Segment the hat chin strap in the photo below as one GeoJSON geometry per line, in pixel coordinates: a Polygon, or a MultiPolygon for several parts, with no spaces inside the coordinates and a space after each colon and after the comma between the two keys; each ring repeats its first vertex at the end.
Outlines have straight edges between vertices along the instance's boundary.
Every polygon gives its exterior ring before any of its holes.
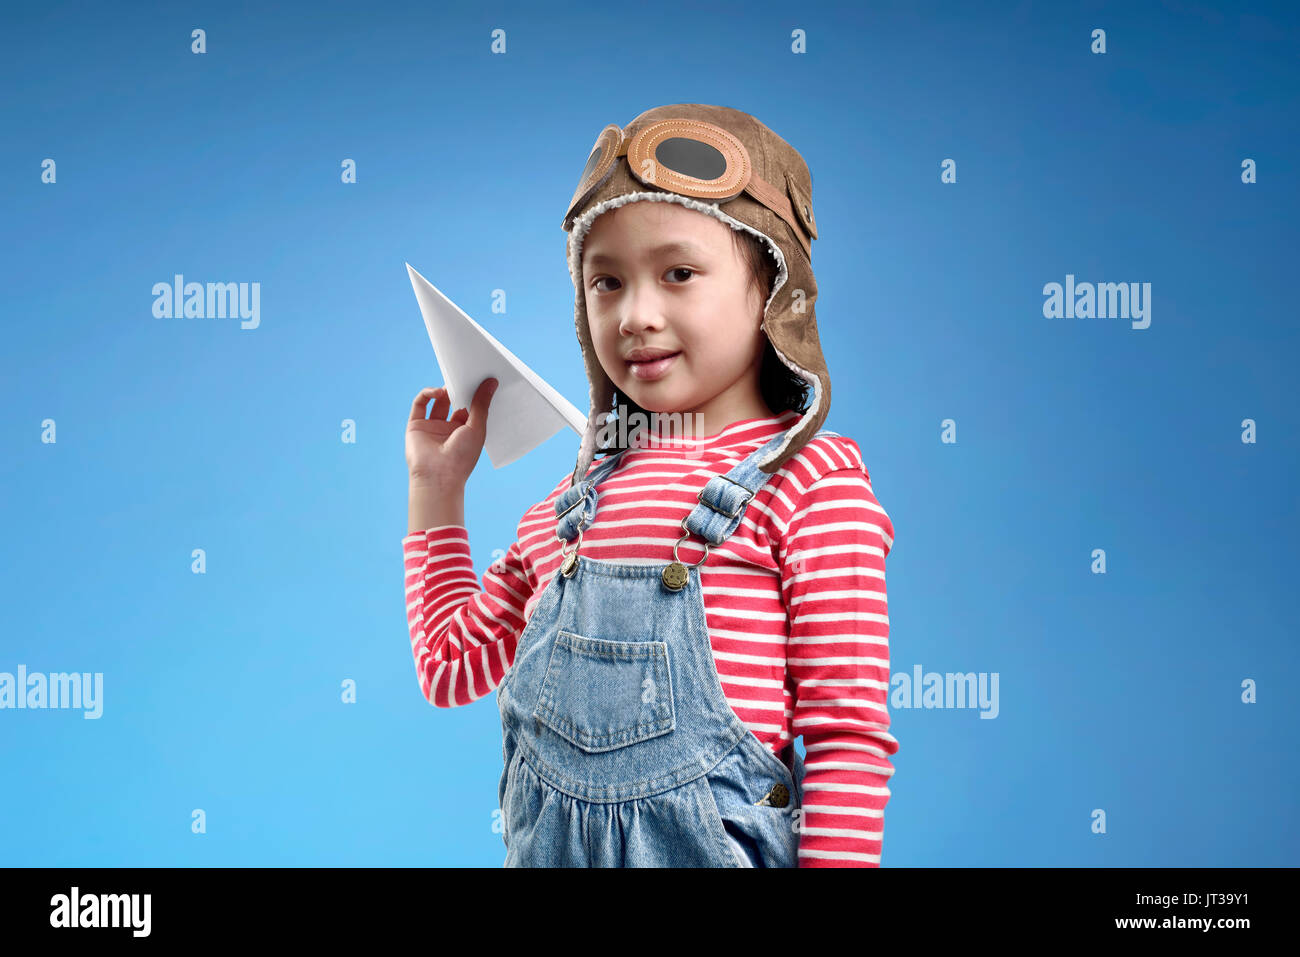
{"type": "MultiPolygon", "coordinates": [[[[802,422],[806,424],[805,428],[815,422],[821,405],[823,390],[818,377],[794,363],[778,349],[769,337],[767,338],[774,351],[784,364],[795,371],[808,383],[813,393],[813,401],[804,415],[802,422]]],[[[801,431],[800,426],[787,430],[782,443],[756,463],[761,468],[774,461],[782,455],[801,431]]]]}
{"type": "MultiPolygon", "coordinates": [[[[590,340],[587,320],[581,263],[585,237],[597,217],[605,212],[637,201],[672,202],[708,215],[737,230],[743,230],[762,240],[777,261],[778,273],[764,307],[764,333],[779,359],[809,384],[813,394],[813,402],[803,420],[812,423],[823,399],[819,377],[795,363],[777,348],[765,328],[767,309],[788,278],[788,269],[783,252],[769,236],[723,212],[716,203],[712,204],[671,192],[643,191],[616,196],[594,206],[574,221],[568,244],[568,266],[576,292],[576,307],[580,316],[579,331],[585,367],[601,369],[590,340]]],[[[590,410],[571,484],[571,488],[586,474],[594,458],[596,437],[609,413],[607,409],[598,409],[597,384],[589,373],[590,410]]],[[[789,446],[799,431],[797,427],[787,431],[782,443],[759,462],[760,467],[776,460],[789,446]]]]}

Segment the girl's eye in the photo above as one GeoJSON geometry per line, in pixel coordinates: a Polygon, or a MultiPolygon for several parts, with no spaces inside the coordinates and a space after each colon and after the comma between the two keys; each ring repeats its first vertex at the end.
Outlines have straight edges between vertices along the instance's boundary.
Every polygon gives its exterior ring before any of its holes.
{"type": "MultiPolygon", "coordinates": [[[[667,271],[664,275],[669,276],[676,273],[686,273],[690,275],[680,281],[684,282],[697,272],[689,267],[675,267],[667,271]]],[[[613,277],[603,276],[596,279],[592,280],[591,285],[597,292],[611,291],[600,286],[602,282],[609,281],[618,282],[613,277]]]]}

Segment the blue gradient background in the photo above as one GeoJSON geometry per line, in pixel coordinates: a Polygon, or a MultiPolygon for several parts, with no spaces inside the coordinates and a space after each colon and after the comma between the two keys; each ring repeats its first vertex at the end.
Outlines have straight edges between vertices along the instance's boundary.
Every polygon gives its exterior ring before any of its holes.
{"type": "MultiPolygon", "coordinates": [[[[502,755],[495,695],[458,710],[434,710],[420,695],[406,631],[400,542],[406,531],[405,421],[415,393],[441,382],[403,263],[409,261],[584,411],[587,406],[560,221],[597,131],[661,103],[718,102],[752,112],[802,151],[814,174],[819,327],[835,385],[828,426],[857,440],[897,537],[887,568],[893,671],[998,672],[1000,711],[890,709],[900,746],[885,823],[883,865],[1289,865],[1297,863],[1295,542],[1297,538],[1294,265],[1297,248],[1297,15],[1292,4],[895,4],[660,5],[652,18],[619,9],[501,4],[461,13],[430,5],[316,3],[275,11],[232,3],[6,7],[0,56],[3,96],[3,609],[0,670],[103,672],[104,717],[91,722],[75,711],[0,711],[0,865],[501,865],[505,848],[492,827],[502,755]],[[152,286],[178,273],[195,282],[261,282],[261,324],[152,317],[152,286]],[[1044,283],[1151,282],[1152,323],[1042,317],[1044,283]],[[1108,53],[1089,52],[1092,28],[1108,30],[1108,53]],[[1240,183],[1244,157],[1258,162],[1258,185],[1240,183]],[[490,54],[491,30],[507,30],[507,54],[490,54]],[[207,54],[190,53],[192,28],[207,30],[207,54]],[[789,52],[793,28],[807,30],[808,53],[789,52]],[[957,185],[939,182],[944,158],[957,160],[957,185]],[[57,420],[57,445],[40,443],[43,419],[57,420]],[[190,573],[193,548],[207,550],[207,574],[190,573]],[[1244,678],[1258,681],[1258,704],[1240,702],[1244,678]],[[1241,443],[1242,419],[1258,422],[1258,444],[1241,443]],[[1107,574],[1090,573],[1092,549],[1106,549],[1107,574]],[[57,185],[39,181],[44,158],[57,160],[57,185]],[[339,183],[344,158],[357,161],[358,183],[339,183]],[[192,809],[207,812],[207,834],[191,834],[192,809]],[[1106,810],[1107,834],[1090,832],[1093,808],[1106,810]],[[346,678],[358,682],[358,703],[339,702],[346,678]],[[356,420],[357,444],[340,442],[342,420],[356,420]],[[506,315],[489,311],[496,288],[508,292],[506,315]],[[939,441],[947,418],[957,421],[958,444],[939,441]]],[[[567,431],[500,472],[483,456],[467,490],[467,520],[478,574],[513,540],[517,518],[572,468],[579,438],[567,431]]]]}

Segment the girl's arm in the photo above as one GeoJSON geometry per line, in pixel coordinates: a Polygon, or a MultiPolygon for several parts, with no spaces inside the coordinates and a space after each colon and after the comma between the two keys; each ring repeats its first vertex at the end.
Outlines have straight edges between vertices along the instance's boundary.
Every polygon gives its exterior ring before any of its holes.
{"type": "Polygon", "coordinates": [[[408,501],[408,535],[427,529],[450,525],[464,526],[464,488],[460,487],[451,491],[444,490],[441,485],[412,476],[409,480],[408,501]]]}
{"type": "Polygon", "coordinates": [[[481,591],[473,568],[464,521],[464,487],[483,449],[490,400],[498,382],[491,377],[481,382],[470,405],[449,415],[450,401],[446,388],[423,388],[414,399],[406,426],[406,454],[409,476],[408,534],[403,540],[407,616],[412,650],[423,695],[435,706],[450,707],[474,701],[496,689],[512,662],[517,640],[523,629],[525,604],[531,591],[517,540],[504,560],[486,573],[481,591]]]}
{"type": "Polygon", "coordinates": [[[787,669],[795,684],[793,734],[803,736],[806,751],[799,866],[876,867],[880,865],[883,831],[883,811],[891,794],[888,785],[894,769],[890,759],[899,746],[889,731],[889,624],[885,584],[885,558],[893,544],[893,524],[874,496],[864,467],[833,469],[816,478],[796,505],[781,546],[782,580],[790,621],[787,669]]]}
{"type": "Polygon", "coordinates": [[[403,539],[407,619],[413,657],[422,694],[436,707],[452,707],[467,704],[494,691],[513,662],[517,641],[524,628],[524,608],[532,589],[517,539],[504,557],[485,573],[481,590],[471,560],[467,528],[460,524],[453,523],[413,532],[403,539]]]}

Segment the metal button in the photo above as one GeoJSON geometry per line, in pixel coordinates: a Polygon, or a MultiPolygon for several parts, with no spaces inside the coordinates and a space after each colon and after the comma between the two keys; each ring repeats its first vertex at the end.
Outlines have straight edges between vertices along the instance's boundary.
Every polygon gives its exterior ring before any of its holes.
{"type": "Polygon", "coordinates": [[[675,560],[663,569],[661,578],[665,586],[673,591],[680,591],[688,582],[689,576],[686,566],[675,560]]]}
{"type": "Polygon", "coordinates": [[[789,803],[789,791],[784,785],[778,782],[769,791],[757,804],[759,806],[769,806],[781,808],[786,807],[789,803]]]}

